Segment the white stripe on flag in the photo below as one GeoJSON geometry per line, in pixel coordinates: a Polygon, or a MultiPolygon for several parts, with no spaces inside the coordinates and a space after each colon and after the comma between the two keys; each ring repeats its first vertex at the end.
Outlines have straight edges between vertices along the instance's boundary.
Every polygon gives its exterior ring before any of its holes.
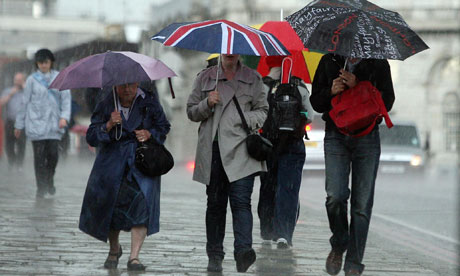
{"type": "Polygon", "coordinates": [[[219,53],[226,54],[230,54],[229,49],[227,49],[228,37],[228,31],[227,27],[229,27],[225,24],[221,23],[222,36],[221,45],[221,52],[219,53]]]}

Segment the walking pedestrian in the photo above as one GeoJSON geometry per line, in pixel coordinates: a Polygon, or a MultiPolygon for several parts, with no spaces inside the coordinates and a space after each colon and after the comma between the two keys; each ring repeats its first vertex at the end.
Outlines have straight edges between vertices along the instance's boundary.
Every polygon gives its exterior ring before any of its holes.
{"type": "Polygon", "coordinates": [[[160,202],[160,176],[154,177],[146,176],[135,167],[135,152],[139,142],[143,142],[152,139],[158,143],[163,144],[170,129],[170,125],[155,94],[145,93],[138,87],[138,82],[116,86],[115,105],[113,94],[108,94],[106,98],[98,104],[91,118],[91,123],[87,132],[86,139],[89,145],[100,148],[88,181],[81,212],[79,227],[82,231],[99,240],[110,243],[109,254],[103,266],[108,269],[117,268],[119,259],[122,254],[122,248],[119,242],[119,235],[121,230],[131,232],[131,251],[127,266],[129,271],[143,271],[146,267],[139,261],[139,252],[147,235],[151,235],[159,231],[160,202]]]}
{"type": "Polygon", "coordinates": [[[324,143],[326,184],[325,188],[327,193],[326,206],[332,236],[330,242],[332,248],[327,258],[326,269],[330,275],[335,275],[340,272],[342,265],[344,252],[346,251],[344,270],[346,276],[352,276],[361,275],[364,269],[362,262],[367,238],[373,204],[375,183],[379,163],[380,149],[380,141],[378,124],[368,135],[357,138],[340,133],[328,114],[331,109],[331,99],[349,88],[353,88],[361,81],[370,81],[381,93],[386,109],[390,111],[395,99],[389,64],[386,60],[349,58],[331,54],[326,54],[320,61],[312,86],[311,104],[317,112],[323,113],[322,117],[326,122],[324,143]],[[351,194],[351,221],[348,225],[347,210],[348,200],[351,194]],[[349,177],[351,171],[351,187],[349,187],[349,177]]]}
{"type": "Polygon", "coordinates": [[[25,74],[18,72],[14,75],[13,86],[5,89],[1,95],[0,102],[0,106],[6,106],[4,121],[5,123],[5,129],[4,133],[6,152],[10,169],[17,169],[18,171],[22,171],[24,157],[26,144],[26,140],[24,135],[18,138],[15,137],[14,132],[14,127],[16,116],[22,108],[24,110],[23,101],[23,92],[25,84],[25,74]]]}
{"type": "Polygon", "coordinates": [[[258,172],[266,170],[265,162],[258,161],[248,156],[245,140],[247,135],[242,125],[242,121],[232,98],[236,97],[250,128],[255,129],[260,129],[266,118],[268,107],[261,77],[258,73],[242,64],[239,60],[239,55],[231,55],[221,54],[222,63],[203,70],[195,80],[192,91],[187,103],[187,114],[190,120],[200,123],[195,167],[193,176],[194,180],[207,185],[206,235],[207,239],[206,249],[209,260],[207,271],[222,271],[222,261],[224,257],[223,241],[225,234],[226,213],[228,200],[232,211],[234,237],[234,256],[238,272],[245,272],[256,261],[256,255],[252,247],[252,231],[253,221],[251,209],[251,197],[255,177],[258,172]]]}
{"type": "Polygon", "coordinates": [[[282,58],[276,57],[269,57],[266,61],[271,68],[269,74],[264,78],[264,82],[269,88],[268,102],[270,107],[268,116],[263,128],[262,135],[270,139],[274,146],[274,152],[267,161],[268,172],[261,173],[260,182],[261,180],[258,208],[262,239],[266,242],[276,241],[278,249],[286,249],[292,246],[292,239],[300,208],[299,194],[305,157],[305,147],[303,139],[306,135],[305,126],[310,121],[307,114],[312,114],[312,109],[309,100],[309,91],[299,78],[293,76],[289,79],[292,86],[285,86],[278,91],[281,77],[281,66],[282,58]],[[287,104],[277,93],[282,93],[283,89],[292,89],[293,95],[297,95],[299,99],[292,97],[289,102],[291,106],[286,107],[290,110],[298,111],[281,114],[277,109],[279,99],[287,104]],[[293,124],[294,128],[284,131],[282,126],[278,125],[282,120],[289,123],[298,122],[293,124]]]}
{"type": "Polygon", "coordinates": [[[34,156],[34,164],[37,187],[36,198],[42,198],[46,194],[54,195],[56,191],[54,183],[54,175],[58,160],[58,149],[60,141],[70,118],[71,108],[71,95],[69,90],[59,91],[48,88],[59,72],[52,69],[55,59],[53,53],[47,49],[39,49],[35,55],[35,62],[37,70],[27,78],[23,98],[23,102],[24,108],[19,111],[16,117],[14,134],[17,139],[21,139],[23,129],[28,139],[32,141],[34,156]]]}

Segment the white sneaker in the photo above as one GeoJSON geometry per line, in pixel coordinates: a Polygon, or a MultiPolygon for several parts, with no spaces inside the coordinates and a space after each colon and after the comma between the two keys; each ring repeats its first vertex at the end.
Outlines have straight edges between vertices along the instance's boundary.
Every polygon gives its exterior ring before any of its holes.
{"type": "Polygon", "coordinates": [[[286,239],[282,238],[279,238],[277,241],[277,248],[280,249],[285,249],[289,248],[289,245],[286,239]]]}

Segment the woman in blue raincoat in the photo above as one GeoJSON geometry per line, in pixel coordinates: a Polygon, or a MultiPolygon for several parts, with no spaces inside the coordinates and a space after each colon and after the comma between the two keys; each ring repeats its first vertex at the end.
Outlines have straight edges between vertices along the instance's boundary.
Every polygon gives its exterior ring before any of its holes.
{"type": "Polygon", "coordinates": [[[119,234],[121,230],[131,231],[131,253],[128,263],[128,270],[145,270],[145,266],[138,259],[139,252],[146,235],[150,235],[159,231],[160,198],[160,177],[149,177],[141,173],[135,166],[135,152],[138,142],[154,139],[158,143],[163,144],[170,129],[170,125],[156,95],[145,93],[139,88],[137,83],[116,86],[116,96],[108,95],[96,108],[91,119],[91,123],[86,136],[88,144],[100,149],[89,178],[83,202],[79,226],[82,231],[104,242],[108,239],[110,244],[109,254],[103,266],[107,268],[117,268],[118,260],[122,254],[122,248],[119,242],[119,234]],[[114,98],[118,107],[116,112],[114,98]]]}

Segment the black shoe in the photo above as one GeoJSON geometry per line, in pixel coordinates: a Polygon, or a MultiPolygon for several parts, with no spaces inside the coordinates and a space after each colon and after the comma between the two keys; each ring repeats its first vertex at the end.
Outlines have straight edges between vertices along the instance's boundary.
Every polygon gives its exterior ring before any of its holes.
{"type": "Polygon", "coordinates": [[[143,271],[146,269],[146,265],[145,267],[142,263],[141,264],[139,260],[140,259],[134,258],[130,260],[129,260],[127,264],[127,267],[128,271],[143,271]],[[133,261],[138,261],[139,263],[133,263],[133,261]]]}
{"type": "Polygon", "coordinates": [[[104,268],[109,269],[113,269],[117,268],[118,263],[119,259],[122,255],[122,248],[120,244],[119,250],[117,253],[113,253],[109,252],[109,255],[104,263],[104,268]],[[111,256],[115,256],[118,258],[115,260],[110,260],[109,257],[111,256]]]}
{"type": "Polygon", "coordinates": [[[51,186],[48,188],[48,192],[50,195],[54,195],[56,193],[56,189],[55,186],[51,186]]]}
{"type": "Polygon", "coordinates": [[[332,249],[329,254],[327,258],[326,265],[326,270],[328,274],[333,275],[337,275],[340,271],[342,266],[343,252],[335,249],[332,249]]]}
{"type": "Polygon", "coordinates": [[[223,268],[222,267],[222,263],[223,259],[221,257],[215,256],[210,256],[208,262],[207,271],[210,272],[222,272],[223,268]]]}
{"type": "Polygon", "coordinates": [[[255,251],[251,248],[250,250],[236,254],[235,255],[236,265],[238,273],[239,272],[246,272],[251,265],[256,261],[256,255],[255,251]]]}

